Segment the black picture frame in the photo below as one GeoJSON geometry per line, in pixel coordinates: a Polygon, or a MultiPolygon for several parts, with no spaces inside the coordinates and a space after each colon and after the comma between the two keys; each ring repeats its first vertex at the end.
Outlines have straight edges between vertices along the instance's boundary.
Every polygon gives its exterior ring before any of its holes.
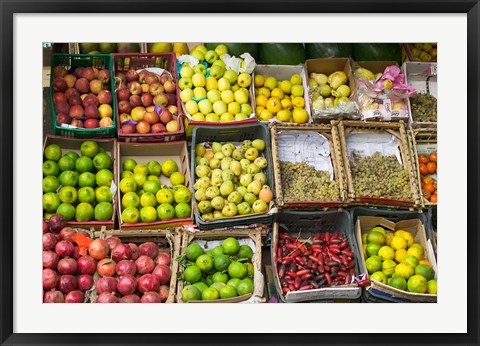
{"type": "Polygon", "coordinates": [[[392,334],[385,338],[377,338],[370,334],[322,334],[320,338],[318,334],[256,334],[253,339],[244,334],[231,336],[229,340],[254,340],[254,344],[388,344],[407,344],[409,340],[414,340],[415,344],[461,344],[478,345],[478,339],[478,249],[480,245],[478,241],[478,200],[479,132],[479,46],[480,35],[479,25],[480,5],[478,0],[412,1],[341,0],[335,1],[237,1],[154,1],[142,0],[133,2],[124,0],[112,2],[107,0],[95,1],[75,1],[61,2],[53,0],[33,1],[0,0],[1,24],[0,46],[1,51],[0,92],[1,113],[0,118],[2,156],[0,158],[0,219],[2,223],[0,234],[0,266],[1,274],[0,311],[1,315],[0,332],[1,345],[135,345],[169,345],[210,343],[214,334],[203,334],[201,338],[194,334],[162,334],[161,341],[157,334],[108,334],[62,334],[22,334],[13,332],[13,226],[13,183],[15,175],[12,169],[14,156],[13,137],[13,67],[13,18],[15,13],[113,13],[131,13],[133,8],[136,13],[164,12],[166,7],[170,13],[182,13],[186,11],[196,13],[225,13],[232,12],[232,8],[243,8],[248,3],[249,13],[271,13],[273,4],[275,13],[344,13],[346,9],[351,13],[432,13],[467,13],[468,40],[468,129],[467,133],[468,151],[468,182],[469,186],[467,207],[468,219],[468,264],[469,268],[468,285],[468,332],[464,334],[419,334],[392,334]]]}

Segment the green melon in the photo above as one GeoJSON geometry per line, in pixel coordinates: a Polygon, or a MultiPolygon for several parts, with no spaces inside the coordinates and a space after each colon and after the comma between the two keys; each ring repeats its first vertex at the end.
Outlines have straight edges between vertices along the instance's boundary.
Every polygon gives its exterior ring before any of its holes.
{"type": "Polygon", "coordinates": [[[262,64],[295,65],[302,64],[306,61],[306,52],[303,43],[260,43],[259,46],[259,57],[262,64]]]}
{"type": "Polygon", "coordinates": [[[353,43],[353,56],[354,60],[359,61],[397,61],[400,65],[402,62],[401,45],[397,43],[353,43]]]}
{"type": "Polygon", "coordinates": [[[351,43],[305,43],[305,47],[306,51],[307,59],[322,58],[337,58],[352,57],[353,53],[353,47],[351,43]]]}

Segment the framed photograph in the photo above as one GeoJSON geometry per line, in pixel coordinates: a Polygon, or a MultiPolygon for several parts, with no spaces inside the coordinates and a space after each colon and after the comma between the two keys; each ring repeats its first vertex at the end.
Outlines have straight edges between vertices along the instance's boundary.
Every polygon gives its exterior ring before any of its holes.
{"type": "Polygon", "coordinates": [[[63,2],[43,0],[33,2],[2,0],[0,90],[2,113],[0,117],[1,130],[0,189],[1,193],[0,218],[3,228],[0,234],[1,287],[0,292],[0,345],[91,345],[258,344],[442,344],[478,344],[478,228],[479,92],[479,25],[480,5],[477,0],[408,2],[396,1],[239,2],[125,1],[63,2]],[[443,159],[438,168],[442,189],[439,205],[437,255],[438,273],[438,299],[436,303],[376,304],[361,302],[349,303],[167,304],[44,304],[40,289],[42,274],[39,264],[41,253],[40,227],[43,215],[41,204],[41,170],[44,139],[44,109],[43,66],[51,66],[43,60],[43,48],[58,42],[160,42],[283,42],[380,43],[435,42],[438,48],[438,150],[443,159]]]}

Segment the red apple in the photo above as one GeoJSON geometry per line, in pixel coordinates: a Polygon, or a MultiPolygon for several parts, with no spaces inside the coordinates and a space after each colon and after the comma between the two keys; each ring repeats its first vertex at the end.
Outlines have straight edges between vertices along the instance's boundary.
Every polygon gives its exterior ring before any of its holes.
{"type": "Polygon", "coordinates": [[[117,97],[118,101],[127,100],[128,100],[130,96],[130,92],[128,88],[124,87],[121,87],[117,92],[117,97]]]}
{"type": "Polygon", "coordinates": [[[176,132],[180,130],[180,126],[178,121],[176,120],[171,120],[171,121],[167,123],[166,128],[167,132],[176,132]]]}
{"type": "Polygon", "coordinates": [[[98,78],[102,83],[106,83],[110,81],[110,72],[108,70],[104,69],[103,69],[98,72],[98,78]]]}
{"type": "Polygon", "coordinates": [[[83,73],[83,71],[84,67],[80,67],[82,66],[75,68],[74,73],[74,74],[77,78],[78,79],[82,77],[83,73]]]}
{"type": "Polygon", "coordinates": [[[76,95],[80,96],[81,94],[75,87],[73,88],[69,88],[65,91],[65,95],[68,99],[69,98],[76,95]]]}
{"type": "Polygon", "coordinates": [[[151,133],[161,133],[166,131],[165,125],[161,123],[156,123],[151,126],[151,133]]]}
{"type": "Polygon", "coordinates": [[[160,93],[155,96],[154,95],[153,103],[156,105],[167,106],[168,104],[168,99],[166,94],[164,93],[160,93]]]}
{"type": "Polygon", "coordinates": [[[129,101],[125,100],[123,100],[118,102],[118,111],[121,113],[130,113],[132,109],[132,108],[129,101]]]}
{"type": "Polygon", "coordinates": [[[161,112],[159,116],[160,116],[160,121],[165,125],[173,119],[173,117],[171,113],[168,109],[163,107],[161,112]]]}
{"type": "Polygon", "coordinates": [[[142,100],[140,95],[131,95],[129,98],[130,105],[134,108],[134,107],[141,106],[142,104],[142,100]]]}
{"type": "Polygon", "coordinates": [[[83,106],[79,105],[73,105],[72,107],[71,105],[69,112],[69,116],[73,118],[80,118],[84,116],[84,111],[83,106]]]}
{"type": "Polygon", "coordinates": [[[100,104],[109,104],[109,106],[112,102],[112,95],[110,91],[108,90],[101,90],[98,94],[97,98],[100,104]]]}
{"type": "Polygon", "coordinates": [[[123,72],[116,72],[115,77],[115,85],[116,89],[118,86],[123,86],[127,84],[127,78],[125,73],[123,72]]]}
{"type": "Polygon", "coordinates": [[[56,103],[55,102],[54,109],[56,114],[63,113],[68,114],[70,109],[70,105],[65,101],[60,101],[56,103]]]}
{"type": "Polygon", "coordinates": [[[141,85],[142,89],[142,93],[147,93],[149,91],[150,85],[146,83],[142,83],[141,85]]]}
{"type": "Polygon", "coordinates": [[[150,73],[152,74],[147,75],[145,79],[145,82],[149,85],[153,85],[151,84],[155,83],[159,82],[159,77],[154,73],[150,73]]]}
{"type": "Polygon", "coordinates": [[[127,82],[138,81],[138,75],[136,71],[137,70],[131,69],[126,72],[126,78],[127,82]]]}
{"type": "Polygon", "coordinates": [[[84,127],[87,128],[97,128],[99,127],[99,123],[98,119],[91,118],[84,120],[84,127]]]}
{"type": "Polygon", "coordinates": [[[163,85],[166,93],[175,93],[176,89],[176,86],[174,82],[170,80],[167,80],[163,85]]]}
{"type": "Polygon", "coordinates": [[[78,119],[72,119],[71,123],[70,123],[71,125],[76,127],[79,128],[84,128],[84,125],[82,120],[78,119]]]}
{"type": "Polygon", "coordinates": [[[58,65],[53,67],[52,72],[54,78],[59,77],[63,77],[68,74],[68,71],[62,66],[58,65]]]}
{"type": "Polygon", "coordinates": [[[102,128],[108,127],[113,125],[113,121],[112,118],[108,117],[105,117],[101,119],[100,118],[99,125],[102,128]]]}
{"type": "Polygon", "coordinates": [[[68,100],[68,104],[69,102],[70,106],[77,105],[82,105],[83,107],[83,102],[80,96],[76,95],[73,96],[71,96],[68,100]]]}
{"type": "Polygon", "coordinates": [[[141,84],[137,81],[133,81],[129,83],[129,90],[131,95],[139,95],[142,93],[142,89],[141,84]]]}
{"type": "Polygon", "coordinates": [[[150,75],[150,72],[146,70],[141,70],[143,71],[138,72],[138,79],[139,83],[144,84],[146,80],[146,77],[149,73],[150,75]]]}
{"type": "Polygon", "coordinates": [[[142,120],[138,122],[136,126],[136,129],[138,133],[149,133],[151,128],[149,123],[147,121],[143,120],[142,120]]]}
{"type": "MultiPolygon", "coordinates": [[[[88,118],[99,118],[99,111],[96,105],[90,104],[85,107],[85,116],[88,118]]],[[[85,127],[87,127],[86,123],[85,122],[85,127]]]]}
{"type": "Polygon", "coordinates": [[[149,88],[149,93],[153,96],[155,96],[159,94],[164,92],[164,88],[163,85],[158,82],[151,84],[149,88]]]}
{"type": "Polygon", "coordinates": [[[96,96],[92,94],[87,94],[89,95],[85,95],[85,96],[83,99],[83,105],[85,108],[89,105],[99,106],[98,105],[99,103],[97,98],[96,96]]]}
{"type": "Polygon", "coordinates": [[[75,81],[76,83],[77,77],[73,74],[68,74],[64,76],[64,79],[67,84],[68,89],[69,88],[73,88],[75,85],[75,81]]]}
{"type": "Polygon", "coordinates": [[[174,114],[178,114],[178,107],[175,105],[170,105],[166,108],[170,111],[170,113],[174,114]]]}
{"type": "Polygon", "coordinates": [[[89,80],[83,77],[79,78],[78,78],[75,84],[75,88],[81,93],[88,93],[90,89],[90,84],[89,80]]]}
{"type": "Polygon", "coordinates": [[[93,81],[91,80],[95,79],[95,72],[93,68],[91,67],[84,67],[84,68],[82,72],[82,77],[87,79],[89,81],[93,81]]]}
{"type": "Polygon", "coordinates": [[[170,80],[172,79],[168,73],[163,73],[160,77],[160,82],[164,85],[166,81],[170,80]]]}
{"type": "Polygon", "coordinates": [[[119,115],[119,118],[120,124],[124,124],[123,123],[128,121],[131,120],[131,115],[127,113],[123,113],[119,115]]]}
{"type": "Polygon", "coordinates": [[[63,77],[55,77],[52,82],[52,86],[53,90],[59,92],[57,91],[64,92],[67,88],[67,84],[63,77]]]}
{"type": "Polygon", "coordinates": [[[141,99],[142,105],[145,107],[147,107],[153,104],[153,97],[148,91],[143,93],[142,92],[141,99]]]}
{"type": "Polygon", "coordinates": [[[94,94],[99,94],[99,92],[103,90],[103,86],[102,82],[98,79],[94,79],[90,81],[90,91],[94,94]]]}
{"type": "Polygon", "coordinates": [[[132,133],[136,133],[136,126],[134,124],[128,123],[121,126],[121,131],[124,133],[128,133],[128,134],[132,133]]]}
{"type": "Polygon", "coordinates": [[[59,127],[60,126],[63,124],[70,124],[72,120],[70,116],[64,113],[58,113],[56,116],[56,123],[59,127]]]}
{"type": "Polygon", "coordinates": [[[160,120],[158,114],[155,112],[149,112],[147,111],[144,116],[144,120],[146,121],[151,125],[158,123],[160,120]]]}
{"type": "Polygon", "coordinates": [[[54,104],[55,104],[61,101],[68,102],[68,97],[64,94],[66,93],[60,92],[54,92],[53,95],[53,100],[54,104]]]}
{"type": "Polygon", "coordinates": [[[176,95],[175,94],[167,93],[165,94],[168,100],[168,105],[176,105],[177,101],[176,95]]]}

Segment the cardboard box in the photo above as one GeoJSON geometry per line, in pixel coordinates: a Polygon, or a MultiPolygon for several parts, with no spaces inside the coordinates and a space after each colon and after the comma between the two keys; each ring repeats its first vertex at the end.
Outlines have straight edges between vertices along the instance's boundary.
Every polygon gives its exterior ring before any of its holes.
{"type": "MultiPolygon", "coordinates": [[[[351,58],[317,58],[315,59],[308,59],[305,63],[305,67],[308,78],[311,73],[322,73],[328,76],[329,75],[337,71],[344,71],[348,79],[348,85],[352,93],[355,88],[355,83],[351,63],[352,65],[351,58]]],[[[328,122],[333,119],[348,118],[356,119],[358,116],[354,112],[350,113],[327,113],[320,111],[320,116],[316,115],[319,111],[315,111],[312,104],[312,100],[310,98],[310,89],[309,92],[309,102],[311,109],[311,114],[314,122],[328,122]]]]}
{"type": "MultiPolygon", "coordinates": [[[[416,89],[417,93],[427,93],[438,99],[437,67],[437,62],[404,62],[401,68],[405,76],[405,83],[412,86],[416,89]]],[[[438,122],[420,122],[414,121],[411,109],[411,101],[409,100],[408,104],[410,117],[409,122],[413,128],[422,127],[436,127],[438,122]]]]}
{"type": "MultiPolygon", "coordinates": [[[[271,76],[276,78],[278,82],[285,80],[289,80],[295,74],[299,74],[302,78],[302,84],[304,91],[303,97],[305,101],[304,109],[308,112],[308,124],[313,122],[311,115],[310,98],[308,95],[308,76],[305,69],[305,66],[301,65],[296,66],[288,65],[256,65],[252,76],[252,80],[254,80],[256,74],[265,76],[266,77],[271,76]]],[[[253,111],[256,112],[256,107],[255,96],[253,99],[253,111]]],[[[255,95],[255,87],[253,82],[252,85],[253,95],[255,95]]]]}
{"type": "MultiPolygon", "coordinates": [[[[199,240],[205,243],[203,247],[207,250],[211,250],[220,242],[229,237],[233,237],[241,241],[242,239],[254,244],[252,262],[254,267],[253,288],[253,293],[239,296],[231,298],[221,299],[211,301],[195,300],[190,301],[187,303],[240,303],[238,302],[253,303],[264,302],[264,288],[265,280],[262,271],[262,247],[261,240],[262,228],[235,228],[227,230],[218,230],[198,231],[187,227],[183,227],[178,230],[182,232],[182,243],[180,251],[180,257],[185,255],[187,246],[191,243],[199,240]]],[[[177,285],[177,290],[176,303],[184,303],[182,297],[182,291],[184,287],[184,281],[179,279],[177,285]]],[[[178,274],[181,275],[184,270],[183,266],[179,263],[178,268],[178,274]]]]}
{"type": "MultiPolygon", "coordinates": [[[[118,151],[117,156],[119,158],[117,162],[119,175],[121,175],[121,166],[126,159],[132,158],[138,163],[146,164],[151,160],[155,160],[161,163],[169,159],[173,160],[177,163],[178,169],[185,177],[185,185],[187,189],[191,190],[190,171],[188,159],[187,141],[179,141],[177,142],[155,143],[144,143],[140,144],[127,142],[118,142],[118,151]]],[[[119,216],[119,226],[121,230],[144,229],[156,229],[169,228],[193,223],[193,195],[190,203],[192,210],[190,217],[181,219],[175,219],[163,221],[158,221],[151,223],[144,223],[128,224],[123,221],[121,213],[121,192],[119,188],[117,193],[119,216]]],[[[162,174],[159,178],[161,185],[171,186],[170,179],[162,174]]]]}
{"type": "MultiPolygon", "coordinates": [[[[119,181],[119,175],[117,169],[118,165],[116,146],[117,142],[116,139],[88,139],[94,141],[105,150],[105,151],[113,160],[112,172],[114,175],[114,180],[111,189],[113,191],[112,195],[113,199],[113,213],[112,218],[108,221],[93,221],[85,222],[69,221],[68,225],[73,228],[84,228],[89,229],[93,227],[94,229],[99,230],[103,225],[107,229],[113,229],[115,222],[117,210],[117,202],[116,200],[117,196],[116,192],[119,181]]],[[[67,138],[59,136],[47,135],[45,139],[43,149],[50,144],[58,144],[62,150],[62,156],[71,150],[81,156],[80,147],[83,142],[87,140],[87,139],[73,138],[67,138]]]]}
{"type": "MultiPolygon", "coordinates": [[[[431,243],[427,238],[424,226],[419,219],[415,219],[403,220],[396,223],[380,217],[364,216],[359,216],[355,226],[355,234],[359,249],[363,249],[362,234],[368,233],[373,227],[382,226],[388,232],[394,232],[399,230],[403,230],[411,233],[414,237],[414,242],[420,243],[425,248],[424,256],[432,265],[435,272],[435,278],[437,278],[437,270],[436,261],[431,243]]],[[[380,298],[386,297],[390,300],[401,302],[437,302],[437,295],[429,294],[414,293],[401,290],[381,283],[373,279],[370,286],[366,288],[372,294],[380,298]]],[[[362,250],[360,254],[364,269],[366,268],[364,251],[362,250]]],[[[366,275],[368,276],[367,270],[365,270],[366,275]]]]}
{"type": "MultiPolygon", "coordinates": [[[[144,230],[133,230],[129,231],[113,230],[106,231],[105,229],[95,232],[95,239],[106,239],[110,237],[115,236],[121,239],[122,243],[133,243],[137,245],[148,241],[156,243],[159,247],[159,252],[169,252],[171,256],[170,270],[172,274],[169,285],[169,294],[166,303],[174,303],[177,281],[178,262],[177,258],[179,254],[181,242],[181,234],[177,232],[173,227],[169,229],[153,230],[146,229],[144,230]]],[[[92,291],[90,294],[90,301],[94,303],[96,301],[97,295],[96,291],[92,291]]],[[[98,273],[95,273],[94,277],[95,283],[98,279],[98,273]]]]}

